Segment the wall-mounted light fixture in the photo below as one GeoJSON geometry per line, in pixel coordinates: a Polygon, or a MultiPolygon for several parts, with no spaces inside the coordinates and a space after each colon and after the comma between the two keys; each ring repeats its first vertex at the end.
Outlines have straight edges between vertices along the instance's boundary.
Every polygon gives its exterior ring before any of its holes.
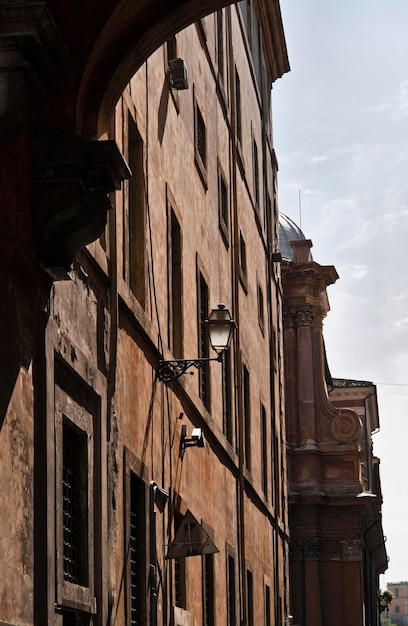
{"type": "Polygon", "coordinates": [[[184,450],[188,447],[194,447],[194,446],[202,448],[205,446],[203,430],[200,428],[194,428],[190,438],[187,437],[187,429],[186,425],[182,425],[181,439],[180,443],[183,450],[184,450]]]}
{"type": "Polygon", "coordinates": [[[189,88],[189,85],[187,69],[185,62],[182,58],[177,58],[169,60],[169,74],[170,82],[172,89],[179,90],[184,90],[189,88]]]}
{"type": "Polygon", "coordinates": [[[221,362],[224,352],[228,349],[236,325],[229,311],[223,304],[219,304],[217,309],[213,309],[209,317],[205,322],[209,335],[209,339],[213,350],[217,353],[217,357],[211,358],[164,360],[159,361],[158,376],[159,380],[169,382],[177,379],[187,371],[191,366],[200,369],[207,363],[211,361],[217,361],[221,362]]]}

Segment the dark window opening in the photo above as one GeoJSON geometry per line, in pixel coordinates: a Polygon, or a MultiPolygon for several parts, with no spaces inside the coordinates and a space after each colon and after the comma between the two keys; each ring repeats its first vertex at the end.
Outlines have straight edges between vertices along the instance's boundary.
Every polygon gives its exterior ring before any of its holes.
{"type": "Polygon", "coordinates": [[[236,135],[239,142],[242,143],[242,123],[241,100],[241,94],[240,79],[237,70],[235,70],[235,113],[236,131],[236,135]]]}
{"type": "Polygon", "coordinates": [[[228,626],[236,626],[236,595],[235,572],[235,562],[234,558],[230,555],[228,555],[227,570],[228,599],[228,626]]]}
{"type": "MultiPolygon", "coordinates": [[[[174,559],[174,574],[175,596],[175,604],[176,606],[185,610],[187,608],[186,585],[186,559],[184,558],[174,559]]],[[[176,513],[174,519],[174,534],[176,535],[183,521],[183,515],[179,513],[176,513]]]]}
{"type": "Polygon", "coordinates": [[[265,594],[264,598],[265,602],[265,626],[271,626],[271,604],[270,591],[270,587],[267,585],[265,585],[265,594]]]}
{"type": "Polygon", "coordinates": [[[128,183],[128,202],[125,206],[124,224],[128,231],[125,235],[124,258],[124,277],[140,304],[145,308],[146,292],[146,256],[145,251],[146,229],[145,200],[144,161],[144,148],[142,139],[131,114],[128,111],[128,160],[132,175],[128,183]]]}
{"type": "MultiPolygon", "coordinates": [[[[199,279],[199,308],[198,312],[199,332],[199,358],[209,358],[209,336],[204,322],[208,319],[209,307],[209,294],[208,287],[203,277],[200,272],[199,279]]],[[[199,371],[200,391],[200,397],[208,411],[210,409],[210,374],[209,363],[205,363],[199,371]]]]}
{"type": "Polygon", "coordinates": [[[246,244],[241,232],[240,234],[239,241],[239,277],[242,285],[245,291],[247,291],[247,263],[246,244]]]}
{"type": "Polygon", "coordinates": [[[214,576],[214,563],[213,554],[204,555],[202,564],[203,564],[202,578],[203,584],[203,626],[214,626],[215,622],[215,599],[214,576]]]}
{"type": "Polygon", "coordinates": [[[251,468],[251,427],[250,404],[250,379],[248,369],[244,364],[243,369],[243,412],[244,434],[244,444],[245,464],[248,470],[252,469],[251,468]]]}
{"type": "Polygon", "coordinates": [[[63,424],[63,545],[63,565],[64,579],[78,585],[85,586],[89,585],[88,566],[88,441],[87,434],[65,418],[63,424]]]}
{"type": "Polygon", "coordinates": [[[197,137],[197,151],[199,156],[201,160],[202,165],[206,168],[206,128],[203,117],[200,110],[198,106],[196,108],[196,115],[197,121],[196,119],[197,137]]]}
{"type": "Polygon", "coordinates": [[[254,626],[254,612],[253,591],[253,576],[251,571],[247,569],[247,622],[248,626],[254,626]]]}
{"type": "Polygon", "coordinates": [[[220,81],[224,83],[224,33],[223,14],[222,10],[218,10],[217,13],[217,62],[220,81]]]}
{"type": "Polygon", "coordinates": [[[218,173],[218,194],[219,216],[219,224],[222,236],[227,247],[229,246],[229,212],[228,189],[226,181],[224,176],[221,170],[221,166],[219,164],[218,173]]]}
{"type": "Polygon", "coordinates": [[[170,217],[170,223],[169,228],[170,232],[169,253],[170,257],[168,265],[170,274],[169,281],[169,346],[176,358],[182,358],[183,354],[183,330],[182,307],[182,242],[181,229],[173,210],[171,208],[170,217]]]}
{"type": "Polygon", "coordinates": [[[222,378],[223,390],[223,431],[229,443],[233,446],[233,437],[234,439],[233,427],[232,392],[232,377],[231,354],[230,349],[227,349],[224,354],[223,361],[223,374],[222,378]]]}
{"type": "Polygon", "coordinates": [[[262,490],[267,498],[268,492],[268,457],[267,452],[268,448],[267,443],[267,426],[266,411],[263,405],[261,405],[261,461],[262,483],[262,490]]]}
{"type": "Polygon", "coordinates": [[[259,167],[258,154],[258,150],[257,143],[253,137],[253,176],[254,194],[254,198],[257,210],[259,210],[260,193],[259,188],[259,167]]]}
{"type": "Polygon", "coordinates": [[[130,622],[131,626],[142,626],[147,623],[146,604],[146,507],[145,484],[139,477],[131,472],[130,485],[129,554],[129,574],[130,622]]]}
{"type": "Polygon", "coordinates": [[[264,313],[264,298],[262,288],[258,283],[257,294],[258,314],[258,318],[259,326],[261,330],[262,333],[264,333],[265,326],[264,313]]]}

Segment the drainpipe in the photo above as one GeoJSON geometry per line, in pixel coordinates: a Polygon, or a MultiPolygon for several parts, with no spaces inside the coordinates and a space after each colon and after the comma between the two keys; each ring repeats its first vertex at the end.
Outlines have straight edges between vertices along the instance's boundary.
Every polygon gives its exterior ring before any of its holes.
{"type": "Polygon", "coordinates": [[[238,434],[239,479],[237,487],[238,495],[237,505],[238,519],[238,563],[240,575],[239,577],[240,621],[241,626],[247,626],[247,614],[246,599],[247,595],[246,582],[245,518],[244,513],[244,435],[243,412],[242,383],[242,371],[240,337],[239,300],[239,234],[237,188],[237,156],[236,133],[235,84],[235,66],[232,41],[232,24],[231,7],[226,7],[228,42],[228,52],[230,75],[231,127],[230,136],[231,155],[232,165],[232,218],[231,222],[232,240],[232,255],[231,259],[232,285],[233,317],[237,325],[234,342],[234,364],[236,414],[238,418],[238,434]]]}

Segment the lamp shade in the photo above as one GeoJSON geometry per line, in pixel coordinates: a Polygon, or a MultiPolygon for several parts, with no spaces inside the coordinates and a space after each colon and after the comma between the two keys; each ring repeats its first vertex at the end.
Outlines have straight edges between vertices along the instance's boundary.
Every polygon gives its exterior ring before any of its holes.
{"type": "Polygon", "coordinates": [[[208,320],[205,321],[208,329],[210,342],[213,349],[220,355],[228,348],[236,325],[230,314],[229,310],[225,308],[225,305],[219,304],[217,309],[212,310],[208,320]]]}

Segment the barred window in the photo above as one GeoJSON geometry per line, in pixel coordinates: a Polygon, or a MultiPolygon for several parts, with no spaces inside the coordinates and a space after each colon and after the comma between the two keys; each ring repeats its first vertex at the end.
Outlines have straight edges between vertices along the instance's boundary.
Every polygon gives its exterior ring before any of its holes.
{"type": "Polygon", "coordinates": [[[130,613],[130,626],[142,626],[147,623],[146,604],[146,570],[145,566],[146,560],[146,507],[145,484],[141,479],[132,472],[130,480],[129,542],[129,568],[130,572],[129,581],[130,613]]]}
{"type": "Polygon", "coordinates": [[[88,464],[87,441],[87,434],[78,428],[66,418],[64,418],[63,429],[63,551],[63,565],[64,579],[81,586],[88,586],[88,464]]]}

